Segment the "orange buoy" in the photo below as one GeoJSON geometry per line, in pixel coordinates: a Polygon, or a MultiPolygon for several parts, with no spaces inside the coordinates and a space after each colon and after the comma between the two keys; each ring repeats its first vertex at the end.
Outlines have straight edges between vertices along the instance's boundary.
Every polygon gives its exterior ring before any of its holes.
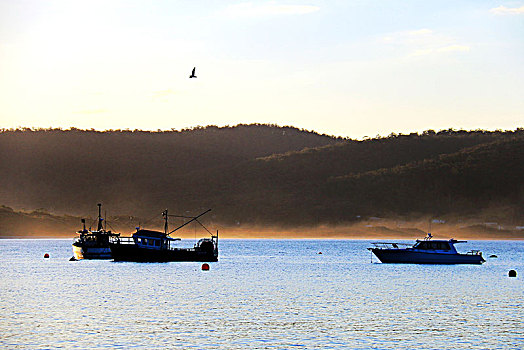
{"type": "Polygon", "coordinates": [[[44,258],[49,258],[49,254],[47,253],[45,253],[44,256],[44,258]]]}
{"type": "Polygon", "coordinates": [[[209,264],[205,263],[201,265],[203,266],[201,267],[203,271],[208,271],[209,269],[209,264]]]}
{"type": "Polygon", "coordinates": [[[318,252],[318,254],[322,254],[322,252],[318,252]]]}

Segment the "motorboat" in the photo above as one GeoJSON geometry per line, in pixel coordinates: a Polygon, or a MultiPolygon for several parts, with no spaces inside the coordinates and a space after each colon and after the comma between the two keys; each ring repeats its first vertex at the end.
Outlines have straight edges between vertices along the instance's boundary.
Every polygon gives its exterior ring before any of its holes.
{"type": "Polygon", "coordinates": [[[456,249],[454,245],[460,243],[467,243],[467,241],[461,241],[453,239],[445,240],[432,240],[432,235],[428,234],[426,238],[422,240],[416,240],[415,244],[394,243],[386,242],[374,242],[372,247],[368,249],[383,263],[399,263],[422,264],[481,264],[485,261],[480,250],[472,250],[466,253],[459,253],[456,249]]]}

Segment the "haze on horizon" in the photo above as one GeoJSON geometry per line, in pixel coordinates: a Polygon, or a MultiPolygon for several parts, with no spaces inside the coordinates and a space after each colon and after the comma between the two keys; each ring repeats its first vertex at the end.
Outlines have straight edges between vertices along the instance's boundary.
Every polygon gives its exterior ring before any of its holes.
{"type": "Polygon", "coordinates": [[[0,128],[35,127],[166,130],[208,125],[235,125],[241,123],[264,123],[293,126],[331,135],[358,138],[369,136],[453,128],[476,129],[514,129],[523,125],[524,98],[524,1],[390,1],[386,2],[336,1],[171,1],[139,2],[6,0],[0,3],[0,128]],[[195,65],[198,79],[187,79],[195,65]]]}

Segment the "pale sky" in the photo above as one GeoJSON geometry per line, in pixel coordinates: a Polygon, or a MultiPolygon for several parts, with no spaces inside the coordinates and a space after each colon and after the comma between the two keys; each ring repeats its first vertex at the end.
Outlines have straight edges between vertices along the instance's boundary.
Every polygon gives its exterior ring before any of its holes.
{"type": "Polygon", "coordinates": [[[209,125],[235,125],[241,123],[270,123],[293,126],[328,134],[353,138],[444,129],[513,129],[524,126],[524,1],[442,0],[226,1],[148,1],[0,0],[0,128],[35,127],[166,130],[209,125]],[[198,79],[188,79],[194,66],[198,79]]]}

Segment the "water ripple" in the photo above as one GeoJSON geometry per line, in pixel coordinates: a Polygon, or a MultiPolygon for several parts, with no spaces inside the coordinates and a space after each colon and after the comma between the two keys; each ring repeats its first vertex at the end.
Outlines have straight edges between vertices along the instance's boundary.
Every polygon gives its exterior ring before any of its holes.
{"type": "Polygon", "coordinates": [[[521,275],[514,279],[507,278],[507,271],[512,268],[524,274],[524,242],[469,242],[476,248],[497,253],[500,259],[491,259],[482,266],[434,266],[370,264],[366,241],[329,241],[225,240],[221,243],[220,262],[212,263],[210,271],[202,272],[199,263],[172,263],[158,264],[116,263],[108,261],[67,261],[71,255],[70,240],[0,240],[0,316],[0,347],[16,349],[105,349],[163,349],[168,348],[193,349],[524,349],[522,330],[524,285],[521,275]],[[44,251],[51,255],[50,259],[42,259],[44,251]]]}

